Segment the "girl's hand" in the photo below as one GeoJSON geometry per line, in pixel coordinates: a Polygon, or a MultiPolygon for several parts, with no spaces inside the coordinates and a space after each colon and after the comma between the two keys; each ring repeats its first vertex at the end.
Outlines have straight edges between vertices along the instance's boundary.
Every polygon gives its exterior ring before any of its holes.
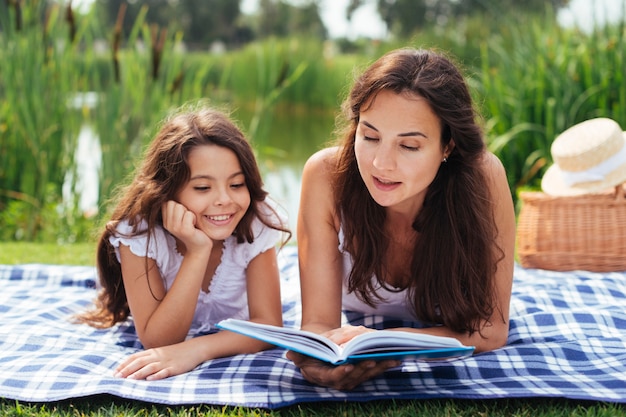
{"type": "Polygon", "coordinates": [[[211,249],[212,244],[212,240],[202,231],[196,227],[196,217],[194,213],[190,211],[183,205],[172,200],[170,200],[163,204],[162,209],[163,226],[169,232],[184,243],[187,251],[201,250],[206,251],[208,245],[211,249]]]}
{"type": "Polygon", "coordinates": [[[188,344],[182,342],[177,344],[145,350],[131,355],[122,362],[116,369],[115,376],[117,377],[140,380],[157,380],[181,374],[192,370],[202,362],[202,359],[196,357],[197,349],[190,349],[188,344]]]}
{"type": "Polygon", "coordinates": [[[340,390],[351,390],[363,382],[377,376],[390,368],[399,366],[401,362],[390,360],[377,362],[368,360],[353,364],[334,366],[302,354],[291,351],[287,352],[287,358],[293,361],[295,365],[299,368],[304,378],[311,383],[340,390]]]}

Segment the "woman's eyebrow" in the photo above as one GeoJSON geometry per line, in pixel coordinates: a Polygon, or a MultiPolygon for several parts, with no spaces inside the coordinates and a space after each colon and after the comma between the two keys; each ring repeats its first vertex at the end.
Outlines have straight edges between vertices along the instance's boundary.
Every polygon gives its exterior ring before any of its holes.
{"type": "MultiPolygon", "coordinates": [[[[396,136],[403,137],[408,137],[419,136],[428,139],[428,136],[427,136],[423,133],[419,131],[411,131],[409,132],[401,133],[396,136]]],[[[367,121],[360,121],[360,123],[377,132],[378,132],[378,129],[367,121]]]]}

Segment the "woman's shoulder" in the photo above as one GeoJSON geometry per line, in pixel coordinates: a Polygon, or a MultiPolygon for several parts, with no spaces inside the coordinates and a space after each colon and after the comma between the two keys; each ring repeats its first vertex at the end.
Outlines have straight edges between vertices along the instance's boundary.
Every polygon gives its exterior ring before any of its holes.
{"type": "Polygon", "coordinates": [[[338,147],[330,147],[319,150],[309,157],[305,164],[304,170],[311,170],[315,172],[319,172],[322,171],[330,173],[335,164],[338,155],[339,149],[338,147]]]}
{"type": "Polygon", "coordinates": [[[480,159],[480,167],[487,178],[496,181],[502,177],[506,178],[506,174],[505,169],[500,159],[496,155],[489,151],[485,151],[480,159]]]}
{"type": "Polygon", "coordinates": [[[310,157],[306,163],[302,173],[301,197],[299,211],[299,225],[298,234],[302,227],[302,233],[310,234],[319,232],[320,225],[327,224],[332,226],[335,233],[339,228],[339,216],[337,216],[335,204],[335,197],[333,192],[334,174],[339,151],[337,147],[323,149],[317,152],[310,157]]]}

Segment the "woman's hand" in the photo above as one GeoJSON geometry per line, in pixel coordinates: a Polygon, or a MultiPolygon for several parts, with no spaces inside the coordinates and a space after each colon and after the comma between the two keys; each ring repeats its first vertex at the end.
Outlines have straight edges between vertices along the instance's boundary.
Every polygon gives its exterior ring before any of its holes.
{"type": "Polygon", "coordinates": [[[324,336],[328,338],[340,346],[341,346],[348,342],[358,335],[371,332],[375,332],[377,330],[361,326],[344,325],[342,327],[328,331],[322,334],[324,336]]]}
{"type": "MultiPolygon", "coordinates": [[[[341,390],[350,390],[357,386],[363,382],[376,376],[393,367],[399,366],[401,362],[392,360],[378,362],[369,360],[353,364],[334,366],[307,356],[291,351],[286,355],[300,369],[302,374],[306,380],[312,383],[341,390]]],[[[361,326],[344,325],[342,327],[325,332],[323,336],[327,337],[340,346],[348,342],[358,335],[376,331],[376,330],[361,326]]]]}
{"type": "Polygon", "coordinates": [[[196,249],[204,251],[212,247],[212,240],[202,231],[196,227],[197,218],[195,214],[184,206],[176,201],[170,200],[163,204],[162,209],[163,226],[169,232],[184,243],[187,251],[192,251],[196,249]]]}
{"type": "Polygon", "coordinates": [[[377,376],[387,370],[400,365],[399,361],[390,360],[377,362],[368,360],[352,364],[334,366],[302,354],[291,351],[287,352],[287,358],[293,361],[295,365],[299,368],[304,378],[311,383],[340,390],[351,390],[363,382],[377,376]]]}
{"type": "Polygon", "coordinates": [[[141,351],[131,355],[122,362],[116,369],[115,376],[125,378],[139,380],[157,380],[181,374],[192,370],[202,362],[202,359],[196,357],[197,349],[192,348],[189,343],[182,342],[177,344],[141,351]]]}

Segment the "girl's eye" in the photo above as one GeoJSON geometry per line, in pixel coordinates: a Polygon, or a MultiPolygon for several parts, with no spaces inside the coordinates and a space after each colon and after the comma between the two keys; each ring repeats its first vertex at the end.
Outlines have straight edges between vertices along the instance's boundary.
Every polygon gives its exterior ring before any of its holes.
{"type": "Polygon", "coordinates": [[[245,187],[245,183],[235,183],[237,184],[233,184],[232,183],[231,188],[237,189],[240,188],[245,187]]]}
{"type": "Polygon", "coordinates": [[[193,190],[200,191],[206,191],[210,189],[210,187],[208,186],[197,186],[193,187],[195,189],[193,190]]]}

